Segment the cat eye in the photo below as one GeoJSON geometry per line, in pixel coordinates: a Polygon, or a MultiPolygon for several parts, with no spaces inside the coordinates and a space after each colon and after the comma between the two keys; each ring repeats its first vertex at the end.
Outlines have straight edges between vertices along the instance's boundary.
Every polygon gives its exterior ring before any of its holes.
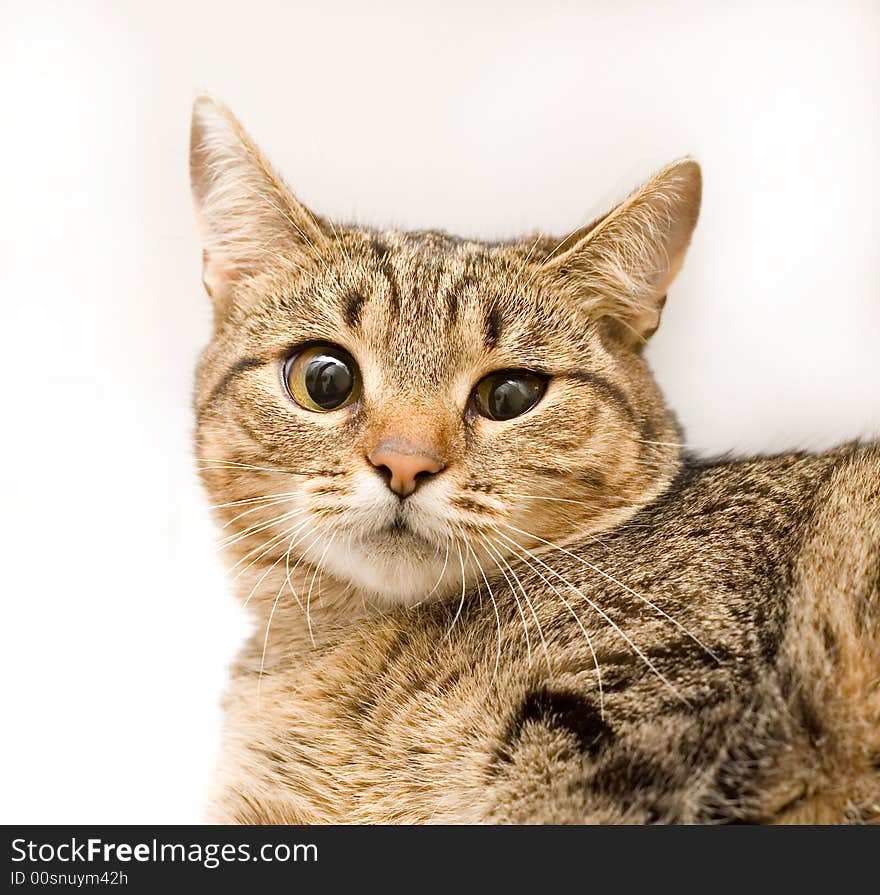
{"type": "Polygon", "coordinates": [[[506,370],[490,374],[479,382],[474,393],[474,398],[477,409],[483,416],[496,421],[508,420],[523,414],[535,406],[543,395],[546,388],[546,379],[540,375],[527,371],[506,370]]]}
{"type": "Polygon", "coordinates": [[[296,354],[287,361],[284,368],[284,379],[290,396],[303,408],[317,412],[326,412],[342,408],[354,402],[360,394],[360,376],[356,363],[347,352],[336,346],[324,344],[309,347],[296,354]]]}

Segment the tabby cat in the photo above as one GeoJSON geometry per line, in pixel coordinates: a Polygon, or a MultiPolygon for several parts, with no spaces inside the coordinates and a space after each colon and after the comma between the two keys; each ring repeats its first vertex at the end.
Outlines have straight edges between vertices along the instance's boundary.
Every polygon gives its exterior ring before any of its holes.
{"type": "Polygon", "coordinates": [[[715,460],[691,457],[642,355],[691,238],[700,205],[701,169],[690,159],[668,165],[605,217],[561,240],[538,237],[492,245],[446,235],[336,226],[298,203],[232,115],[210,98],[199,98],[192,114],[191,176],[216,327],[196,371],[197,456],[238,592],[255,619],[254,632],[234,664],[225,700],[225,738],[209,818],[231,823],[603,823],[864,822],[880,820],[880,444],[850,444],[826,453],[715,460]]]}

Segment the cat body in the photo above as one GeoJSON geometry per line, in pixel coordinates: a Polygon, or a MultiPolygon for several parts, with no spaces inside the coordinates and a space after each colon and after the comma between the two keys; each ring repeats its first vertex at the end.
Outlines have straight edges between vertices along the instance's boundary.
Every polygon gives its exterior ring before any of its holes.
{"type": "Polygon", "coordinates": [[[215,333],[198,366],[196,393],[198,459],[224,538],[235,586],[257,623],[232,669],[225,701],[224,745],[209,817],[232,823],[588,823],[863,822],[880,820],[880,447],[854,443],[827,453],[710,462],[691,457],[640,351],[657,326],[668,287],[683,260],[699,209],[700,171],[690,160],[670,165],[604,218],[560,241],[540,236],[504,244],[479,243],[438,234],[337,228],[300,205],[224,107],[202,98],[194,110],[191,174],[205,252],[204,281],[215,307],[215,333]]]}
{"type": "Polygon", "coordinates": [[[671,490],[625,524],[601,536],[511,564],[509,581],[498,575],[467,592],[456,622],[459,599],[382,613],[364,612],[354,626],[314,613],[315,649],[296,623],[288,630],[281,619],[302,617],[281,576],[271,584],[284,595],[264,658],[264,629],[257,629],[235,664],[226,701],[227,738],[213,818],[236,823],[709,822],[860,822],[880,819],[880,716],[878,607],[880,450],[855,445],[820,457],[796,455],[720,464],[685,463],[671,490]]]}

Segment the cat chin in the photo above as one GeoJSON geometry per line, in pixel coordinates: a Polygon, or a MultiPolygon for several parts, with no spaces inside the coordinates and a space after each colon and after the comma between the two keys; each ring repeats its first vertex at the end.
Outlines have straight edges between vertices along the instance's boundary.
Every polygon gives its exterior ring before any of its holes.
{"type": "Polygon", "coordinates": [[[337,579],[347,582],[369,595],[377,602],[386,606],[411,606],[428,598],[433,599],[447,595],[461,584],[457,568],[445,559],[443,550],[436,551],[426,543],[422,549],[414,549],[412,545],[400,545],[397,549],[387,545],[382,547],[351,541],[332,548],[321,560],[322,566],[337,579]]]}

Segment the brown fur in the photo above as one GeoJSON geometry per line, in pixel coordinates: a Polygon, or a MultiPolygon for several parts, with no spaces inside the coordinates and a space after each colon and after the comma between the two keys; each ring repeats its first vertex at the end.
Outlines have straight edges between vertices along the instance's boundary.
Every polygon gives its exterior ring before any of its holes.
{"type": "Polygon", "coordinates": [[[225,108],[202,98],[193,112],[192,176],[205,253],[205,284],[215,303],[216,331],[199,364],[196,392],[198,457],[240,593],[257,620],[255,630],[235,664],[226,698],[226,735],[210,817],[226,822],[860,822],[880,819],[880,448],[853,444],[829,453],[709,462],[686,456],[675,422],[640,352],[657,326],[667,289],[683,260],[700,205],[700,170],[691,160],[671,164],[599,222],[560,241],[539,237],[499,245],[471,242],[440,234],[338,228],[301,207],[225,108]],[[282,388],[282,364],[298,346],[315,342],[339,344],[356,359],[364,380],[360,399],[345,409],[317,414],[297,406],[282,388]],[[504,423],[476,414],[470,395],[482,376],[499,369],[529,369],[549,377],[546,394],[532,410],[504,423]],[[444,468],[403,501],[392,494],[366,456],[390,438],[427,444],[444,468]]]}

